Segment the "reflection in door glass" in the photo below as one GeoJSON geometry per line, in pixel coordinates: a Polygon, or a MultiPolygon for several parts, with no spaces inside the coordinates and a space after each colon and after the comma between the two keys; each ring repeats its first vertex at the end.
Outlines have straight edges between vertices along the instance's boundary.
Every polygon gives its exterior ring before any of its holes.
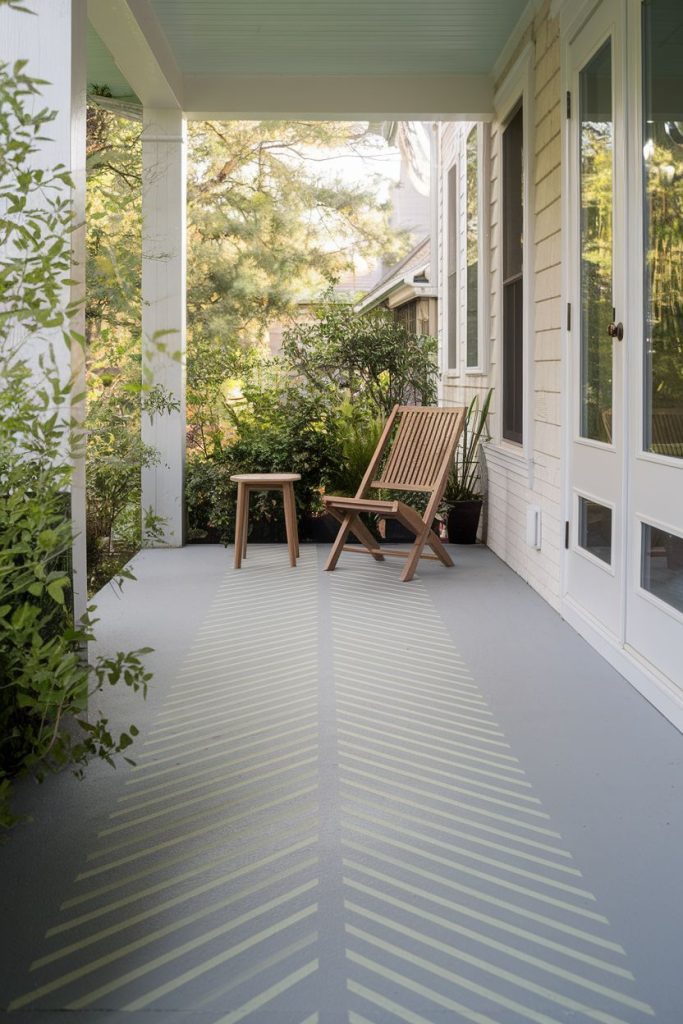
{"type": "Polygon", "coordinates": [[[645,342],[644,449],[674,458],[683,458],[683,21],[680,3],[671,4],[671,0],[647,0],[643,5],[643,123],[645,258],[645,342]]]}
{"type": "Polygon", "coordinates": [[[607,564],[611,564],[612,556],[612,512],[610,508],[580,496],[579,501],[578,534],[578,542],[579,546],[607,564]]]}
{"type": "Polygon", "coordinates": [[[641,587],[683,613],[683,537],[662,530],[646,524],[642,524],[641,587]]]}
{"type": "Polygon", "coordinates": [[[580,207],[581,365],[581,436],[604,442],[612,441],[612,341],[606,330],[613,318],[612,279],[613,128],[611,72],[611,44],[608,40],[581,71],[579,82],[580,106],[580,207]]]}
{"type": "Polygon", "coordinates": [[[478,339],[478,258],[479,246],[478,213],[478,129],[474,124],[467,137],[466,149],[467,184],[466,249],[467,278],[466,282],[467,294],[466,299],[467,321],[466,343],[468,367],[477,367],[479,362],[478,339]]]}

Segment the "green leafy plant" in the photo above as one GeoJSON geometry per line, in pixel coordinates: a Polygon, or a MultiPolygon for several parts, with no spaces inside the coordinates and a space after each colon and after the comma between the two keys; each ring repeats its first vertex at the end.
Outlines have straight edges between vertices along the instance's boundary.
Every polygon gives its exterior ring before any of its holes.
{"type": "Polygon", "coordinates": [[[69,513],[73,447],[84,443],[70,420],[70,406],[79,399],[65,375],[59,331],[68,346],[82,345],[84,340],[68,327],[72,309],[63,310],[63,298],[71,270],[70,236],[72,225],[68,174],[62,165],[46,171],[35,159],[54,114],[35,103],[41,83],[25,74],[25,61],[0,66],[0,289],[4,298],[0,315],[0,827],[7,827],[15,821],[11,808],[12,779],[26,773],[40,780],[49,771],[70,764],[80,771],[93,755],[114,763],[113,756],[129,748],[137,731],[134,725],[116,735],[105,715],[88,709],[93,699],[106,685],[120,682],[144,694],[150,677],[142,662],[148,648],[87,662],[83,651],[93,637],[93,608],[80,623],[73,620],[70,556],[73,539],[69,513]]]}
{"type": "Polygon", "coordinates": [[[336,429],[340,448],[340,458],[328,482],[328,486],[331,493],[347,496],[355,496],[379,441],[384,425],[383,417],[369,414],[367,409],[357,407],[347,398],[339,407],[336,429]]]}
{"type": "Polygon", "coordinates": [[[333,301],[328,296],[320,305],[314,322],[300,324],[286,332],[283,339],[283,354],[289,366],[311,387],[317,389],[333,388],[342,394],[348,394],[356,407],[367,405],[374,416],[388,416],[395,404],[412,404],[431,405],[435,403],[438,374],[436,359],[437,340],[427,336],[416,335],[400,323],[386,310],[376,310],[360,316],[348,303],[333,301]]]}
{"type": "Polygon", "coordinates": [[[481,498],[479,456],[481,441],[489,438],[487,423],[493,393],[493,389],[488,389],[480,408],[479,395],[474,395],[467,408],[464,428],[455,455],[454,464],[449,477],[441,508],[446,511],[460,501],[476,500],[481,498]]]}

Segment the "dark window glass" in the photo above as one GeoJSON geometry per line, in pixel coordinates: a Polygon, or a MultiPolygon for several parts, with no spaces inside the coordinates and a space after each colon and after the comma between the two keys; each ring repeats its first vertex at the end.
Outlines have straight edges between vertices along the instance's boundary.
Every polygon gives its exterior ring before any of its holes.
{"type": "Polygon", "coordinates": [[[457,368],[458,316],[458,295],[457,254],[458,236],[457,223],[458,205],[457,200],[458,178],[457,166],[452,166],[448,173],[448,220],[447,285],[447,338],[448,368],[453,369],[457,368]]]}
{"type": "Polygon", "coordinates": [[[402,305],[394,310],[394,319],[412,333],[417,334],[417,300],[413,300],[402,305]]]}
{"type": "Polygon", "coordinates": [[[520,105],[503,132],[503,194],[502,199],[503,249],[503,438],[519,443],[523,442],[523,245],[524,185],[523,162],[523,111],[520,105]]]}
{"type": "Polygon", "coordinates": [[[680,612],[683,612],[683,537],[662,530],[646,524],[642,524],[641,586],[680,612]]]}
{"type": "Polygon", "coordinates": [[[467,188],[466,260],[467,274],[466,287],[467,331],[466,342],[468,367],[477,367],[479,363],[478,324],[478,277],[479,235],[478,198],[478,129],[475,125],[468,134],[466,146],[467,188]]]}
{"type": "Polygon", "coordinates": [[[670,0],[647,0],[643,5],[643,67],[644,245],[645,263],[644,302],[645,416],[643,441],[645,450],[679,459],[683,458],[683,25],[680,4],[672,4],[670,0]]]}
{"type": "Polygon", "coordinates": [[[578,545],[607,564],[611,564],[612,536],[612,510],[606,507],[583,497],[579,497],[578,545]]]}

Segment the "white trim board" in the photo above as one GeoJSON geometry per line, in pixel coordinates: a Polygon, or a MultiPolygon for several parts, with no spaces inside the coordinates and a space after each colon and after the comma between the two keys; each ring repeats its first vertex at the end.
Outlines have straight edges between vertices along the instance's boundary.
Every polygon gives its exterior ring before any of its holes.
{"type": "Polygon", "coordinates": [[[616,646],[597,623],[567,596],[561,600],[560,612],[563,618],[639,693],[676,728],[683,733],[683,694],[672,688],[671,684],[652,667],[627,647],[616,646]]]}

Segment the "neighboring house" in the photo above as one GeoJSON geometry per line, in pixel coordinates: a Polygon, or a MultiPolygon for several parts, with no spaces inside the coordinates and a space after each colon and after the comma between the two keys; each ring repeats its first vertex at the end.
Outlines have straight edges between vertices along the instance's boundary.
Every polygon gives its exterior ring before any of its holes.
{"type": "Polygon", "coordinates": [[[357,304],[357,309],[362,313],[381,306],[393,312],[395,317],[414,333],[436,336],[438,329],[437,306],[437,284],[430,281],[431,263],[431,243],[429,238],[425,238],[415,246],[404,259],[388,271],[384,276],[357,304]]]}
{"type": "MultiPolygon", "coordinates": [[[[487,543],[662,711],[683,729],[683,68],[682,4],[673,0],[474,0],[420,7],[394,2],[387,45],[358,45],[377,20],[376,5],[313,4],[307,10],[306,46],[299,32],[285,32],[290,7],[251,5],[233,23],[233,5],[197,3],[188,22],[187,5],[127,0],[89,0],[86,11],[118,67],[120,96],[136,96],[142,104],[144,187],[143,334],[176,328],[180,353],[184,344],[184,118],[318,117],[437,122],[438,231],[432,233],[429,286],[438,292],[442,402],[460,404],[494,386],[493,439],[484,447],[488,490],[487,543]]],[[[19,25],[6,5],[0,8],[0,32],[9,59],[30,57],[32,71],[51,83],[42,102],[57,110],[50,156],[74,170],[76,223],[83,217],[86,4],[81,0],[62,0],[19,25]]],[[[145,422],[144,439],[161,450],[161,461],[143,478],[143,502],[167,520],[166,542],[181,545],[184,441],[183,362],[159,354],[147,342],[144,365],[179,398],[178,414],[145,422]]],[[[411,268],[384,278],[388,305],[424,284],[411,268]]],[[[105,51],[95,81],[111,86],[105,51]]],[[[75,522],[81,523],[82,493],[74,493],[75,522]]],[[[74,240],[75,262],[82,261],[82,238],[74,240]]]]}

